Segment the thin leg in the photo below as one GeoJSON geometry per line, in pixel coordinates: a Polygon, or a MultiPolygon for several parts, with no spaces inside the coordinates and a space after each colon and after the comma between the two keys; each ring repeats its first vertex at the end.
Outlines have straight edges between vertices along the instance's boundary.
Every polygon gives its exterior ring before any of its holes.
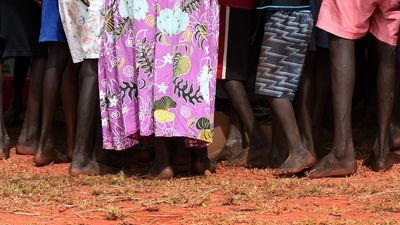
{"type": "Polygon", "coordinates": [[[20,114],[23,110],[22,97],[23,90],[25,82],[31,61],[31,57],[17,57],[15,59],[13,87],[13,95],[10,107],[4,114],[4,119],[6,124],[10,126],[15,126],[18,122],[20,114]]]}
{"type": "Polygon", "coordinates": [[[71,59],[70,59],[64,72],[62,80],[61,90],[61,94],[63,105],[65,118],[66,122],[67,140],[67,154],[70,159],[72,159],[74,146],[75,142],[77,121],[78,94],[78,75],[80,68],[80,64],[74,64],[71,59]]]}
{"type": "Polygon", "coordinates": [[[52,143],[51,136],[54,131],[54,118],[57,102],[58,92],[61,86],[62,76],[68,60],[68,46],[62,43],[50,43],[48,47],[49,51],[45,74],[44,75],[43,93],[42,98],[43,98],[42,111],[42,129],[37,151],[34,158],[34,161],[37,166],[43,166],[53,162],[60,163],[67,162],[68,160],[66,156],[64,156],[56,150],[54,144],[52,143]]]}
{"type": "Polygon", "coordinates": [[[150,178],[165,179],[169,179],[173,178],[174,174],[170,161],[173,156],[170,155],[170,151],[168,148],[167,142],[166,138],[160,137],[154,137],[153,140],[155,147],[155,158],[153,167],[142,176],[145,177],[150,178]]]}
{"type": "Polygon", "coordinates": [[[284,134],[286,139],[289,152],[289,156],[280,168],[276,170],[276,175],[281,176],[291,176],[296,174],[300,172],[309,167],[313,166],[316,161],[315,155],[309,152],[306,147],[302,140],[298,126],[296,120],[292,104],[289,99],[283,99],[279,98],[267,97],[274,115],[274,119],[282,126],[284,134]]]}
{"type": "Polygon", "coordinates": [[[99,108],[98,93],[98,60],[92,59],[87,59],[82,64],[82,77],[83,75],[81,90],[79,97],[78,110],[77,127],[76,138],[73,157],[69,170],[71,175],[96,175],[114,172],[114,168],[109,168],[106,166],[99,164],[96,159],[95,150],[99,147],[95,145],[96,123],[96,111],[97,113],[99,108]]]}
{"type": "Polygon", "coordinates": [[[396,74],[396,48],[377,40],[377,54],[379,62],[378,69],[378,80],[377,84],[378,94],[378,126],[377,133],[370,159],[366,161],[366,165],[371,167],[375,171],[388,170],[391,166],[387,159],[387,155],[389,151],[389,127],[393,109],[396,74]]]}
{"type": "Polygon", "coordinates": [[[5,127],[3,116],[3,82],[4,76],[2,70],[2,64],[0,60],[0,159],[7,159],[9,156],[9,140],[10,140],[5,127]]]}
{"type": "Polygon", "coordinates": [[[40,136],[41,124],[41,118],[43,77],[46,65],[46,57],[33,57],[30,70],[30,81],[29,94],[27,108],[22,129],[17,142],[16,149],[17,154],[28,155],[34,155],[36,152],[40,136]]]}
{"type": "Polygon", "coordinates": [[[238,114],[231,104],[229,115],[230,120],[228,134],[226,143],[222,150],[215,155],[211,156],[212,160],[216,162],[225,161],[229,164],[234,163],[241,159],[242,157],[245,162],[247,155],[246,157],[247,151],[243,147],[242,124],[238,114]]]}
{"type": "Polygon", "coordinates": [[[247,159],[247,163],[248,167],[254,167],[261,168],[266,166],[266,158],[268,154],[268,145],[266,139],[257,123],[248,98],[247,93],[244,86],[242,82],[233,80],[230,80],[223,83],[224,88],[230,98],[232,105],[238,114],[242,122],[243,126],[245,130],[249,136],[249,150],[247,159]]]}
{"type": "Polygon", "coordinates": [[[286,144],[287,143],[286,141],[285,134],[281,125],[275,115],[272,112],[272,141],[271,146],[270,153],[268,157],[268,167],[273,168],[277,168],[281,167],[283,163],[284,163],[288,156],[288,148],[286,144]]]}
{"type": "Polygon", "coordinates": [[[310,174],[310,178],[315,178],[335,176],[347,176],[356,172],[357,167],[355,159],[353,142],[351,121],[352,101],[355,79],[355,60],[354,41],[344,39],[331,35],[329,39],[331,60],[331,71],[334,119],[334,137],[333,146],[331,152],[317,163],[310,174]]]}

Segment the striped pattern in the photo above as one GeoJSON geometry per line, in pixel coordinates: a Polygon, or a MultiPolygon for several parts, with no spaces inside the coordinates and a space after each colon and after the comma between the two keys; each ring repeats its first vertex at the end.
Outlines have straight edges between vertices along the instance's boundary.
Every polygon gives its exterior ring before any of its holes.
{"type": "Polygon", "coordinates": [[[266,21],[264,33],[264,37],[257,74],[256,87],[256,93],[268,96],[293,100],[299,84],[303,68],[309,42],[310,42],[313,28],[313,20],[310,10],[304,11],[279,11],[272,14],[266,21]]]}

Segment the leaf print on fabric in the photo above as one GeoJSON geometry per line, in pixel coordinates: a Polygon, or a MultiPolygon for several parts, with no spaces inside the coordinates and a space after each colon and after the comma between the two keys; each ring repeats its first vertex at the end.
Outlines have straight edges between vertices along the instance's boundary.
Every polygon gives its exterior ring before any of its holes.
{"type": "Polygon", "coordinates": [[[191,62],[189,57],[185,55],[183,57],[181,53],[177,52],[175,55],[174,59],[173,68],[174,78],[176,78],[189,72],[191,68],[191,62]]]}
{"type": "Polygon", "coordinates": [[[175,115],[171,112],[169,112],[170,109],[175,108],[177,104],[169,96],[165,96],[160,99],[154,102],[154,116],[157,122],[164,123],[170,122],[174,120],[175,119],[175,115]]]}
{"type": "Polygon", "coordinates": [[[188,13],[184,12],[180,9],[179,8],[171,9],[167,8],[162,10],[161,11],[159,17],[157,20],[157,26],[161,32],[166,34],[169,36],[173,36],[185,30],[186,30],[187,27],[189,23],[189,17],[188,13]]]}
{"type": "Polygon", "coordinates": [[[136,50],[137,58],[138,56],[138,61],[140,68],[144,70],[144,71],[147,75],[151,75],[153,73],[154,65],[154,59],[152,54],[152,50],[146,40],[146,38],[144,38],[141,42],[141,44],[137,46],[136,50]]]}
{"type": "Polygon", "coordinates": [[[128,18],[122,18],[119,20],[119,24],[118,26],[115,30],[115,36],[116,40],[120,39],[123,36],[131,29],[132,25],[132,23],[130,19],[128,18]]]}
{"type": "Polygon", "coordinates": [[[120,2],[119,9],[120,15],[123,17],[131,19],[142,20],[146,18],[146,14],[147,14],[149,10],[149,6],[146,0],[121,0],[120,2]]]}
{"type": "Polygon", "coordinates": [[[205,44],[205,43],[208,39],[208,35],[207,26],[202,24],[197,24],[195,27],[196,30],[195,35],[195,40],[196,40],[199,47],[204,50],[205,44]]]}
{"type": "Polygon", "coordinates": [[[114,31],[115,27],[114,18],[114,11],[112,7],[106,10],[105,16],[106,32],[110,33],[114,31]]]}
{"type": "Polygon", "coordinates": [[[201,118],[197,120],[196,125],[196,129],[200,130],[201,131],[198,136],[198,139],[208,142],[212,142],[213,137],[213,133],[210,122],[207,118],[201,118]]]}
{"type": "Polygon", "coordinates": [[[200,0],[182,0],[181,6],[182,10],[183,11],[190,14],[194,11],[198,10],[200,6],[200,0]]]}
{"type": "Polygon", "coordinates": [[[194,105],[196,103],[194,102],[200,103],[204,100],[200,93],[200,88],[198,88],[195,92],[192,84],[189,85],[188,83],[189,82],[182,79],[179,79],[179,77],[178,77],[174,79],[174,93],[178,95],[179,98],[183,98],[185,101],[190,103],[194,105]]]}

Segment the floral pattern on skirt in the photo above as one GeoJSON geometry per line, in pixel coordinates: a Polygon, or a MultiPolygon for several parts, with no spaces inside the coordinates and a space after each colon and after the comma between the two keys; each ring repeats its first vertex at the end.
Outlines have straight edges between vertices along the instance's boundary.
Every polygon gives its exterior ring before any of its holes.
{"type": "Polygon", "coordinates": [[[128,148],[138,143],[140,137],[154,135],[158,137],[186,137],[188,146],[195,147],[205,146],[212,141],[213,135],[216,69],[217,65],[217,46],[219,26],[219,10],[216,0],[106,0],[105,19],[105,32],[102,42],[102,50],[99,62],[99,84],[104,148],[120,150],[128,148]]]}

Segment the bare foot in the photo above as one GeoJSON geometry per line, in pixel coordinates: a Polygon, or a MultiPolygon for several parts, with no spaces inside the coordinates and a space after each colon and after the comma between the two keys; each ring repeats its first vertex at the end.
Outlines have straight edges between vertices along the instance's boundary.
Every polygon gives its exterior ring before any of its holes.
{"type": "Polygon", "coordinates": [[[345,157],[338,158],[331,152],[319,161],[312,169],[308,176],[310,178],[336,177],[342,177],[349,176],[353,174],[357,171],[357,164],[355,159],[354,154],[349,155],[345,157]]]}
{"type": "Polygon", "coordinates": [[[268,150],[268,146],[263,144],[255,146],[250,146],[248,152],[247,157],[246,168],[260,168],[258,169],[266,168],[267,166],[267,158],[269,153],[268,150]]]}
{"type": "Polygon", "coordinates": [[[208,160],[194,160],[192,163],[192,173],[196,175],[201,175],[208,176],[212,174],[215,170],[213,172],[211,165],[210,160],[206,159],[208,160]]]}
{"type": "Polygon", "coordinates": [[[236,158],[246,150],[243,149],[242,142],[235,142],[231,144],[226,144],[221,151],[217,152],[218,153],[211,156],[210,155],[210,159],[216,162],[226,161],[228,162],[233,160],[236,158]]]}
{"type": "Polygon", "coordinates": [[[243,151],[238,154],[238,155],[231,159],[223,162],[225,164],[223,165],[234,166],[246,166],[246,164],[248,156],[248,148],[244,149],[243,150],[243,151]]]}
{"type": "Polygon", "coordinates": [[[316,162],[316,156],[308,151],[308,150],[304,148],[298,150],[291,154],[289,154],[289,156],[280,168],[276,169],[274,173],[275,176],[283,177],[287,177],[295,175],[299,173],[308,168],[312,167],[316,162]]]}
{"type": "Polygon", "coordinates": [[[35,154],[34,159],[35,166],[41,167],[39,166],[44,166],[48,165],[52,163],[66,163],[70,162],[70,160],[67,155],[63,154],[58,151],[54,149],[44,152],[40,150],[35,154]]]}
{"type": "Polygon", "coordinates": [[[72,163],[69,169],[69,174],[72,176],[77,176],[81,175],[86,176],[92,176],[109,174],[113,174],[118,173],[119,169],[101,164],[94,161],[90,161],[84,165],[82,165],[78,163],[72,163]]]}
{"type": "Polygon", "coordinates": [[[39,134],[40,128],[39,130],[37,126],[30,126],[28,130],[27,126],[25,123],[19,136],[18,141],[16,147],[16,153],[22,155],[35,155],[37,150],[39,139],[39,134]]]}
{"type": "Polygon", "coordinates": [[[375,154],[371,153],[367,160],[362,164],[376,172],[386,171],[392,168],[393,164],[387,161],[386,157],[375,157],[375,154]]]}
{"type": "Polygon", "coordinates": [[[162,168],[158,168],[155,166],[139,176],[142,178],[149,179],[172,179],[174,176],[174,172],[171,166],[169,166],[162,168]]]}
{"type": "Polygon", "coordinates": [[[10,139],[7,134],[5,130],[3,131],[3,135],[0,141],[0,160],[3,159],[8,159],[10,155],[10,139]]]}

